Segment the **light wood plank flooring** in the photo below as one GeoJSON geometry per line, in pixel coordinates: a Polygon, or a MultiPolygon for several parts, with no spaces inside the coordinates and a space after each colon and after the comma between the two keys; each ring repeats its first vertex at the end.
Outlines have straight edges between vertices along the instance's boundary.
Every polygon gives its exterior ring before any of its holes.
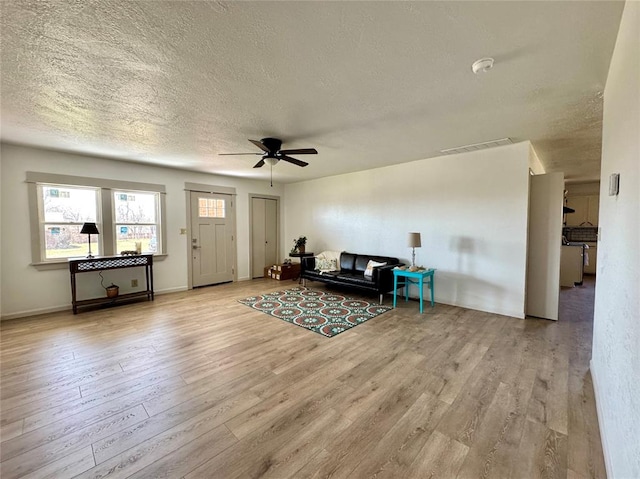
{"type": "Polygon", "coordinates": [[[400,303],[399,308],[330,339],[253,310],[236,300],[260,292],[296,286],[292,283],[263,279],[160,296],[155,300],[78,314],[62,313],[2,322],[1,329],[1,478],[268,478],[605,478],[591,377],[588,370],[592,329],[593,281],[584,288],[563,291],[562,318],[558,323],[536,319],[522,320],[438,304],[419,315],[417,302],[400,303]]]}

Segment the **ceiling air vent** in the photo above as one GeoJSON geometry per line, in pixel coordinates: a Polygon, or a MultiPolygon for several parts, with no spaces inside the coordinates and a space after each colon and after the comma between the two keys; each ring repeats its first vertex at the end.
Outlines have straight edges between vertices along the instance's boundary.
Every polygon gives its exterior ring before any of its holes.
{"type": "Polygon", "coordinates": [[[440,152],[447,155],[450,154],[454,154],[470,152],[485,149],[511,144],[513,143],[510,138],[504,138],[502,139],[494,140],[481,143],[472,144],[459,147],[442,150],[440,152]]]}

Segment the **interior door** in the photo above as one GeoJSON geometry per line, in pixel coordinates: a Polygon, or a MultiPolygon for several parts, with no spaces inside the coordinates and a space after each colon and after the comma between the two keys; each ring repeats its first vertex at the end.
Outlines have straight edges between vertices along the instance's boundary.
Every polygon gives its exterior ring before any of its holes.
{"type": "Polygon", "coordinates": [[[277,199],[252,197],[251,201],[252,215],[251,235],[252,234],[252,278],[263,277],[265,266],[277,263],[278,217],[277,218],[278,204],[277,199]]]}
{"type": "Polygon", "coordinates": [[[560,283],[560,258],[562,238],[562,213],[564,190],[564,173],[552,173],[548,174],[531,176],[530,181],[527,272],[526,303],[525,311],[527,315],[554,320],[558,320],[560,283]]]}
{"type": "Polygon", "coordinates": [[[192,191],[190,195],[191,201],[191,225],[192,287],[209,285],[232,281],[234,272],[233,239],[233,204],[231,195],[207,193],[192,191]]]}

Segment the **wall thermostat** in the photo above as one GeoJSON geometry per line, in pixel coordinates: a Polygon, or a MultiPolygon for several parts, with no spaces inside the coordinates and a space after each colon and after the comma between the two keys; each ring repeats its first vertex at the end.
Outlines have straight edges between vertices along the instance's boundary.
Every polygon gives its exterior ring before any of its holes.
{"type": "Polygon", "coordinates": [[[618,173],[614,173],[610,175],[609,182],[609,196],[617,196],[619,192],[619,184],[620,174],[618,173]]]}

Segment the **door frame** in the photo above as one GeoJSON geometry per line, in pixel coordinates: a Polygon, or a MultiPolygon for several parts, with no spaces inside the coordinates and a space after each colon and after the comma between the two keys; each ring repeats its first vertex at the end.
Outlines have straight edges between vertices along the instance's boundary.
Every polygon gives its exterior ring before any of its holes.
{"type": "Polygon", "coordinates": [[[276,224],[277,237],[276,246],[276,260],[279,264],[281,255],[281,211],[280,207],[281,205],[280,196],[273,195],[249,193],[248,197],[249,205],[249,239],[250,237],[249,246],[249,275],[252,280],[253,276],[253,240],[252,242],[253,234],[253,204],[252,200],[256,198],[272,200],[276,200],[276,213],[277,211],[276,224]]]}
{"type": "Polygon", "coordinates": [[[237,215],[236,211],[237,201],[237,197],[236,188],[217,185],[210,185],[197,183],[185,182],[184,190],[185,194],[186,218],[186,233],[187,237],[186,246],[186,253],[188,273],[188,290],[193,290],[193,265],[191,260],[192,248],[191,240],[192,234],[191,209],[191,193],[194,192],[231,195],[233,204],[232,209],[232,216],[229,218],[232,223],[232,248],[233,252],[232,259],[232,269],[233,267],[232,281],[237,282],[238,275],[237,260],[237,223],[236,219],[237,215]]]}

